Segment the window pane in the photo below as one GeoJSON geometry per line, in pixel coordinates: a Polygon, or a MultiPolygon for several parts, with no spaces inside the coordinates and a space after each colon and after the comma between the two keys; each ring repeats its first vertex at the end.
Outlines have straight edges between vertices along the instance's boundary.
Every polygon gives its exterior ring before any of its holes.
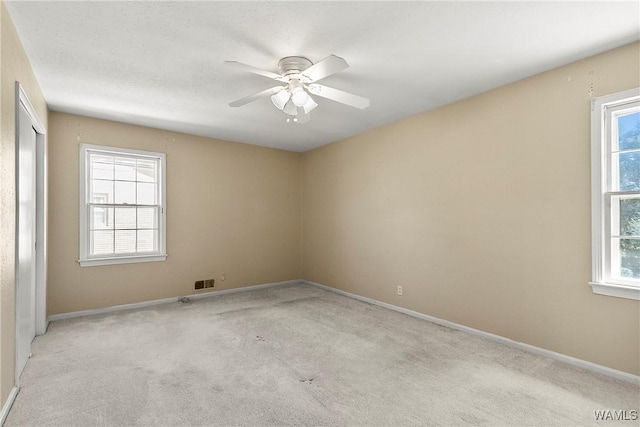
{"type": "Polygon", "coordinates": [[[122,157],[115,157],[115,179],[120,180],[135,181],[136,175],[136,160],[132,158],[122,157]]]}
{"type": "Polygon", "coordinates": [[[91,180],[90,187],[90,203],[113,203],[114,200],[113,195],[113,181],[95,180],[91,180]]]}
{"type": "Polygon", "coordinates": [[[158,208],[152,207],[147,207],[143,208],[137,208],[138,220],[137,229],[153,229],[158,228],[158,208]]]}
{"type": "Polygon", "coordinates": [[[624,199],[620,200],[620,236],[640,236],[640,198],[636,199],[624,199]]]}
{"type": "Polygon", "coordinates": [[[116,207],[115,210],[115,229],[136,229],[136,207],[127,208],[129,207],[116,207]]]}
{"type": "Polygon", "coordinates": [[[97,231],[90,231],[90,255],[100,255],[113,254],[113,245],[114,231],[108,230],[101,230],[97,231]]]}
{"type": "Polygon", "coordinates": [[[113,208],[92,206],[90,208],[90,230],[101,229],[112,229],[114,226],[114,212],[113,208]]]}
{"type": "Polygon", "coordinates": [[[136,253],[136,230],[115,230],[115,253],[136,253]]]}
{"type": "Polygon", "coordinates": [[[136,204],[136,182],[125,182],[115,181],[115,204],[136,204]]]}
{"type": "Polygon", "coordinates": [[[89,166],[90,178],[94,179],[98,179],[113,180],[114,176],[114,158],[113,156],[98,154],[90,154],[90,164],[89,166]]]}
{"type": "Polygon", "coordinates": [[[138,238],[137,247],[138,252],[156,252],[158,249],[158,230],[138,230],[137,233],[138,238]]]}
{"type": "Polygon", "coordinates": [[[631,112],[633,113],[618,116],[617,119],[618,133],[618,145],[620,151],[640,148],[640,112],[631,112]]]}
{"type": "MultiPolygon", "coordinates": [[[[619,178],[619,191],[640,191],[640,152],[635,151],[633,152],[626,152],[615,154],[613,157],[614,162],[619,166],[618,174],[619,178]]],[[[614,179],[616,174],[614,169],[614,179]]]]}
{"type": "Polygon", "coordinates": [[[636,239],[619,239],[620,257],[620,262],[621,266],[620,270],[620,274],[623,278],[640,279],[640,240],[636,239]]]}
{"type": "Polygon", "coordinates": [[[157,161],[153,160],[139,159],[137,161],[137,181],[144,182],[157,182],[157,161]]]}
{"type": "Polygon", "coordinates": [[[152,205],[157,204],[157,196],[156,198],[157,190],[157,185],[150,183],[137,183],[137,204],[152,205]]]}

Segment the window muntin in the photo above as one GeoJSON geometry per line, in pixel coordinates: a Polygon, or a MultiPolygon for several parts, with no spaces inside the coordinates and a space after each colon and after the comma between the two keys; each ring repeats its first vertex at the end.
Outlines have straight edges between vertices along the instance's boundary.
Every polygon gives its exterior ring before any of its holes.
{"type": "Polygon", "coordinates": [[[80,261],[81,265],[97,265],[107,263],[153,261],[165,259],[164,202],[164,154],[106,147],[83,145],[81,151],[82,188],[81,195],[81,251],[80,261]]]}
{"type": "Polygon", "coordinates": [[[593,134],[592,138],[593,210],[593,275],[592,284],[595,292],[618,296],[640,299],[640,91],[633,90],[596,99],[593,108],[592,126],[593,134]]]}

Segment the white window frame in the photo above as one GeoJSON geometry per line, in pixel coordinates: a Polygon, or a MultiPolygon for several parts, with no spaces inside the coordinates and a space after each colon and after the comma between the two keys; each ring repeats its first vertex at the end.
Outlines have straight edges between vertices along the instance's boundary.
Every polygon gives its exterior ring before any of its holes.
{"type": "Polygon", "coordinates": [[[625,280],[612,277],[610,264],[611,254],[611,196],[637,196],[640,192],[635,191],[627,192],[611,191],[611,180],[612,172],[610,168],[611,145],[612,141],[610,127],[612,114],[617,110],[635,103],[640,102],[640,88],[639,88],[596,98],[592,101],[591,134],[592,200],[592,279],[590,284],[594,293],[603,295],[640,300],[640,282],[633,280],[625,280]]]}
{"type": "Polygon", "coordinates": [[[79,185],[80,191],[80,221],[79,263],[81,267],[92,266],[133,263],[165,261],[167,256],[166,249],[166,157],[165,153],[160,153],[114,147],[85,144],[80,144],[80,181],[79,185]],[[106,154],[134,156],[159,159],[158,183],[159,187],[158,194],[160,199],[158,205],[160,209],[159,227],[158,231],[159,247],[156,253],[138,255],[124,254],[89,256],[89,217],[88,200],[89,185],[88,153],[90,152],[102,152],[106,154]]]}

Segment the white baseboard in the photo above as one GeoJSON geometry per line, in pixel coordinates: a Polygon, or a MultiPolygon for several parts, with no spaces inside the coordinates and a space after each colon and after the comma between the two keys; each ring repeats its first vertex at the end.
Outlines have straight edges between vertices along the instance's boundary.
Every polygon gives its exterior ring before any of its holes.
{"type": "Polygon", "coordinates": [[[14,386],[11,390],[7,399],[2,408],[2,410],[0,413],[0,426],[4,425],[5,421],[14,402],[18,393],[18,387],[14,386]]]}
{"type": "Polygon", "coordinates": [[[344,291],[314,282],[306,280],[302,282],[358,300],[382,307],[453,329],[479,336],[522,350],[532,353],[548,357],[579,367],[611,377],[636,384],[640,384],[640,377],[632,374],[559,353],[555,352],[490,333],[431,316],[387,303],[344,291]]]}
{"type": "MultiPolygon", "coordinates": [[[[49,322],[79,317],[115,312],[171,303],[177,302],[182,296],[167,298],[120,305],[101,308],[64,313],[52,315],[47,318],[49,322]]],[[[261,289],[297,283],[303,283],[303,280],[290,280],[286,281],[262,284],[202,293],[189,295],[184,295],[191,300],[218,296],[261,289]]]]}

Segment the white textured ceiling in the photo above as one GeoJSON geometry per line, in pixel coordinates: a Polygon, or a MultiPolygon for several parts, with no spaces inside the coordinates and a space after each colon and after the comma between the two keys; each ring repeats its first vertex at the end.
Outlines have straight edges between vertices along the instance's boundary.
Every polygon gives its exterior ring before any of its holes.
{"type": "Polygon", "coordinates": [[[640,23],[640,2],[284,2],[103,2],[39,2],[5,1],[51,109],[226,140],[298,151],[305,151],[423,111],[428,110],[639,39],[640,23]],[[319,82],[372,99],[370,108],[361,111],[321,98],[309,124],[286,124],[284,114],[275,108],[267,98],[236,109],[228,106],[231,101],[273,86],[271,79],[226,67],[224,60],[234,60],[276,72],[279,58],[301,54],[315,63],[332,53],[345,58],[351,67],[319,82]]]}

